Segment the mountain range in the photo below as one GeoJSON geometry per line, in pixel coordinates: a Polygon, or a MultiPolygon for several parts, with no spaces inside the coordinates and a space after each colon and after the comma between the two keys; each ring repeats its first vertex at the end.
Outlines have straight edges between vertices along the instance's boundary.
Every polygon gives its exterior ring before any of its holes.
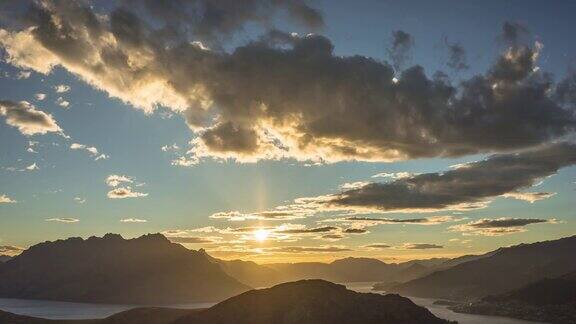
{"type": "Polygon", "coordinates": [[[553,278],[561,276],[576,270],[576,236],[556,240],[520,245],[498,249],[485,255],[440,271],[436,271],[425,276],[395,286],[389,289],[392,292],[396,292],[406,296],[459,300],[472,300],[491,295],[502,294],[545,278],[553,278]]]}
{"type": "Polygon", "coordinates": [[[0,264],[0,297],[100,303],[141,304],[168,304],[201,301],[218,301],[238,294],[251,288],[225,273],[221,267],[207,259],[203,253],[187,249],[181,245],[172,243],[160,234],[151,234],[128,240],[114,234],[108,234],[101,238],[91,237],[87,239],[73,238],[37,244],[7,262],[0,264]]]}
{"type": "Polygon", "coordinates": [[[340,285],[321,280],[305,280],[282,284],[267,289],[253,290],[246,292],[203,310],[184,310],[160,308],[142,308],[126,311],[101,320],[53,321],[17,315],[0,311],[0,322],[15,324],[172,324],[315,324],[321,323],[340,324],[379,324],[383,323],[406,324],[445,324],[450,322],[436,317],[425,308],[416,305],[408,299],[394,294],[384,295],[353,292],[340,285]]]}
{"type": "Polygon", "coordinates": [[[546,278],[529,284],[517,289],[498,295],[484,297],[482,299],[472,303],[464,303],[453,306],[451,309],[457,312],[512,317],[526,320],[541,321],[557,324],[571,324],[576,323],[576,271],[556,278],[546,278]]]}

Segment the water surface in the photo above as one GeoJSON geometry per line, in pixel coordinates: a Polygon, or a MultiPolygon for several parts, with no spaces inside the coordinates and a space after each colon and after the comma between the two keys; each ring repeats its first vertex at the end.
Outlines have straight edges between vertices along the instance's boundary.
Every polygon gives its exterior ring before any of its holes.
{"type": "MultiPolygon", "coordinates": [[[[456,321],[460,324],[544,324],[544,323],[528,321],[496,316],[491,316],[471,314],[457,313],[450,310],[446,306],[433,304],[435,299],[420,298],[414,297],[408,297],[416,304],[425,307],[436,316],[447,320],[456,321]]],[[[375,292],[370,290],[375,283],[376,282],[357,282],[353,283],[344,283],[348,289],[354,290],[360,292],[375,292]]]]}
{"type": "MultiPolygon", "coordinates": [[[[4,299],[0,298],[0,310],[6,311],[17,314],[50,319],[91,319],[104,318],[114,314],[141,306],[142,305],[116,305],[61,302],[37,300],[9,299],[4,299]]],[[[537,322],[533,322],[501,317],[456,313],[441,305],[432,305],[435,300],[431,299],[410,297],[410,299],[419,305],[427,308],[435,315],[441,318],[449,320],[456,321],[461,324],[537,324],[537,322]]],[[[357,282],[353,283],[344,283],[349,289],[361,292],[370,292],[374,282],[357,282]]],[[[182,304],[164,305],[164,307],[180,308],[185,309],[194,309],[210,307],[216,303],[191,303],[189,304],[182,304]]]]}

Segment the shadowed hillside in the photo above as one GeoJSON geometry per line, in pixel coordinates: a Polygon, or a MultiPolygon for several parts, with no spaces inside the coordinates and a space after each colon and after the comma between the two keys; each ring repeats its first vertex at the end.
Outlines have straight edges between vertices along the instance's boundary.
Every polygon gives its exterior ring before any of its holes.
{"type": "Polygon", "coordinates": [[[189,250],[178,244],[171,243],[163,236],[159,234],[146,235],[135,239],[125,240],[120,235],[108,234],[101,238],[93,237],[88,239],[74,238],[43,243],[33,246],[9,262],[0,264],[0,297],[86,302],[140,304],[164,304],[203,301],[218,301],[245,291],[250,288],[239,282],[222,271],[219,266],[209,261],[203,253],[189,250]]]}
{"type": "Polygon", "coordinates": [[[460,264],[443,271],[438,271],[424,277],[395,286],[390,290],[401,294],[409,296],[462,300],[478,298],[490,295],[500,294],[547,277],[557,277],[569,272],[576,270],[576,260],[574,252],[576,248],[576,236],[555,240],[528,244],[523,244],[507,248],[502,248],[494,251],[492,255],[460,264]]]}

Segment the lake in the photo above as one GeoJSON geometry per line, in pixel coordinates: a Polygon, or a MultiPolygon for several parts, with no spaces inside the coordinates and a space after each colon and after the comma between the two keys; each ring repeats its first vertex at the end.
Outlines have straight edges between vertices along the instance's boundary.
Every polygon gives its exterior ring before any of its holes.
{"type": "MultiPolygon", "coordinates": [[[[452,321],[456,321],[460,324],[543,324],[545,323],[534,322],[502,317],[470,314],[456,313],[448,309],[447,306],[435,305],[433,303],[436,299],[431,299],[412,297],[408,297],[416,304],[425,307],[438,317],[452,321]]],[[[357,282],[353,283],[344,283],[347,287],[349,289],[360,292],[373,292],[371,289],[375,282],[357,282]]]]}
{"type": "MultiPolygon", "coordinates": [[[[38,300],[4,299],[0,298],[0,310],[2,310],[18,314],[51,319],[87,319],[104,318],[119,312],[138,307],[138,305],[113,305],[81,303],[59,302],[38,300]]],[[[461,324],[535,324],[538,322],[531,322],[501,317],[455,313],[450,310],[445,306],[437,305],[433,305],[434,299],[414,298],[410,298],[418,305],[428,308],[434,315],[448,320],[457,321],[461,324]]],[[[371,288],[374,282],[357,282],[355,283],[344,283],[349,289],[361,292],[371,292],[371,288]]],[[[193,303],[185,304],[170,305],[166,307],[189,309],[208,308],[215,303],[193,303]]]]}

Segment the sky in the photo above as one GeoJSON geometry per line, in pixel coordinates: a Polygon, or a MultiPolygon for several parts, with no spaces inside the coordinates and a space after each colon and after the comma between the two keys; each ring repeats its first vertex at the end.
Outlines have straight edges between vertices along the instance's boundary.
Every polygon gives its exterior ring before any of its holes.
{"type": "Polygon", "coordinates": [[[393,262],[419,258],[447,257],[486,252],[502,246],[560,238],[575,234],[576,146],[573,134],[576,128],[576,45],[569,34],[576,26],[571,14],[576,8],[573,1],[337,1],[263,0],[173,1],[169,7],[152,0],[84,1],[6,1],[0,7],[0,254],[16,254],[28,246],[48,240],[118,233],[128,238],[158,231],[191,249],[203,248],[216,257],[264,262],[328,261],[347,256],[367,256],[393,262]]]}

